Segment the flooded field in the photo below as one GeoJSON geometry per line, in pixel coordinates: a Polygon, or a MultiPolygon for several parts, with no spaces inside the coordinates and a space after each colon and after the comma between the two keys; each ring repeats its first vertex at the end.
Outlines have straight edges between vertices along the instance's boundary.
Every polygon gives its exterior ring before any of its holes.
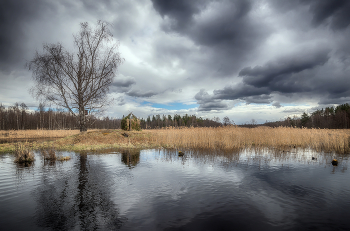
{"type": "Polygon", "coordinates": [[[194,152],[184,150],[185,156],[178,156],[178,150],[142,150],[138,152],[116,151],[105,153],[83,153],[65,152],[61,155],[73,157],[68,161],[44,161],[39,153],[35,153],[35,162],[28,166],[15,164],[13,154],[0,154],[0,230],[191,230],[350,230],[350,201],[349,166],[348,155],[338,155],[338,166],[331,165],[333,154],[318,153],[310,151],[296,150],[275,153],[265,150],[258,151],[248,150],[237,153],[218,153],[200,151],[194,152]]]}

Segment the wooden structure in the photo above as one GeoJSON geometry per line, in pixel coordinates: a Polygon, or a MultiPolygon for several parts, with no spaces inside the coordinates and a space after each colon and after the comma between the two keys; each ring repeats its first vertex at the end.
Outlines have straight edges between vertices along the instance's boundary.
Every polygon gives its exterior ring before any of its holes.
{"type": "Polygon", "coordinates": [[[123,129],[129,131],[136,130],[140,130],[140,120],[131,112],[129,115],[124,118],[126,121],[126,125],[127,129],[123,129]]]}

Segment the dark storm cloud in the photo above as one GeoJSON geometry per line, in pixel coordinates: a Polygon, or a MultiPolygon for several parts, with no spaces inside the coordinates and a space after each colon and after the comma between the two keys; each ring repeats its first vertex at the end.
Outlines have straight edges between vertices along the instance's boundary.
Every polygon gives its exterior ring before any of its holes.
{"type": "Polygon", "coordinates": [[[331,28],[336,29],[343,29],[349,26],[350,22],[350,1],[346,0],[333,0],[329,1],[309,0],[305,0],[303,1],[310,4],[309,10],[313,15],[313,23],[316,25],[325,24],[329,24],[331,28]]]}
{"type": "Polygon", "coordinates": [[[187,26],[187,24],[191,22],[194,15],[200,13],[201,9],[208,1],[193,0],[192,1],[184,0],[169,0],[165,1],[161,0],[152,0],[153,6],[159,13],[163,18],[167,16],[172,19],[171,23],[170,28],[174,30],[181,30],[187,26]]]}
{"type": "Polygon", "coordinates": [[[350,102],[350,98],[349,96],[350,94],[348,94],[348,97],[339,97],[341,98],[329,97],[323,98],[319,101],[320,107],[327,107],[326,105],[343,104],[348,103],[350,102]]]}
{"type": "Polygon", "coordinates": [[[175,32],[191,39],[197,45],[202,45],[202,53],[206,53],[206,63],[202,63],[203,66],[208,66],[209,68],[218,72],[218,77],[232,74],[240,64],[250,57],[250,52],[254,50],[269,34],[268,26],[262,25],[259,21],[255,21],[249,14],[252,9],[252,3],[247,0],[225,1],[176,1],[174,0],[170,1],[152,0],[154,7],[164,19],[162,28],[168,32],[175,32]]]}
{"type": "Polygon", "coordinates": [[[271,103],[271,96],[267,95],[259,95],[257,96],[253,96],[241,98],[248,104],[254,103],[257,104],[267,104],[271,103]]]}
{"type": "Polygon", "coordinates": [[[220,99],[233,100],[241,98],[253,96],[264,95],[270,93],[269,89],[267,88],[256,88],[256,87],[241,83],[233,86],[227,86],[222,89],[216,90],[214,90],[214,98],[216,99],[220,99]]]}
{"type": "Polygon", "coordinates": [[[196,101],[197,99],[197,104],[199,104],[200,105],[198,109],[198,111],[202,111],[221,110],[225,110],[229,109],[228,105],[224,103],[219,100],[215,99],[208,94],[204,89],[201,89],[195,96],[196,101]]]}
{"type": "Polygon", "coordinates": [[[346,0],[301,0],[297,1],[281,0],[272,0],[268,2],[272,5],[276,7],[278,11],[283,11],[283,12],[295,10],[296,14],[300,14],[300,9],[306,7],[311,16],[312,19],[310,23],[314,26],[318,26],[322,25],[329,26],[333,29],[338,30],[344,29],[348,27],[350,23],[350,1],[346,0]]]}
{"type": "MultiPolygon", "coordinates": [[[[119,39],[126,36],[135,23],[137,14],[134,6],[127,1],[120,1],[116,2],[107,0],[97,2],[93,1],[76,1],[72,2],[67,0],[54,1],[40,0],[0,0],[0,70],[10,70],[16,68],[23,68],[30,57],[34,54],[35,50],[39,50],[43,47],[28,47],[28,41],[32,40],[34,35],[42,35],[46,39],[59,30],[61,25],[67,25],[72,26],[70,20],[74,19],[77,27],[80,22],[89,21],[95,23],[99,20],[104,20],[112,24],[112,33],[119,39]],[[112,11],[117,15],[112,22],[106,16],[106,12],[112,11]],[[47,23],[51,25],[47,28],[36,28],[35,24],[43,24],[47,23]],[[133,17],[129,17],[132,13],[133,17]],[[51,31],[45,30],[49,28],[51,31]]],[[[62,42],[62,37],[57,38],[50,38],[55,42],[62,42]]],[[[70,37],[72,42],[74,37],[70,37]]]]}
{"type": "MultiPolygon", "coordinates": [[[[255,66],[254,68],[248,67],[244,68],[239,72],[239,76],[243,77],[243,81],[245,84],[253,86],[259,88],[263,87],[267,87],[273,85],[277,82],[279,77],[284,78],[291,76],[291,74],[298,73],[308,69],[311,69],[319,65],[323,65],[327,62],[329,58],[328,54],[330,50],[321,50],[319,51],[302,53],[287,57],[281,58],[275,61],[269,62],[263,66],[255,66]]],[[[278,90],[277,88],[272,90],[278,90]]]]}
{"type": "MultiPolygon", "coordinates": [[[[294,54],[267,62],[265,65],[252,67],[245,67],[239,72],[239,76],[244,78],[242,82],[231,86],[227,86],[222,89],[214,90],[212,95],[202,91],[198,93],[195,97],[200,105],[201,105],[207,102],[222,100],[243,100],[248,104],[252,103],[263,104],[268,104],[272,102],[272,93],[285,94],[313,91],[315,87],[309,85],[310,78],[317,79],[314,76],[310,77],[304,73],[324,65],[329,59],[329,49],[320,49],[322,50],[308,51],[304,53],[294,54]],[[198,95],[205,95],[201,100],[198,95]]],[[[276,103],[274,106],[279,107],[276,103]]],[[[314,82],[313,84],[317,86],[314,82]]]]}
{"type": "Polygon", "coordinates": [[[21,63],[23,68],[25,61],[22,54],[25,53],[25,47],[28,36],[25,31],[25,26],[36,20],[40,20],[45,12],[50,12],[54,14],[55,10],[52,2],[41,0],[26,1],[16,0],[10,1],[2,0],[0,4],[0,68],[3,70],[8,70],[14,65],[21,63]]]}

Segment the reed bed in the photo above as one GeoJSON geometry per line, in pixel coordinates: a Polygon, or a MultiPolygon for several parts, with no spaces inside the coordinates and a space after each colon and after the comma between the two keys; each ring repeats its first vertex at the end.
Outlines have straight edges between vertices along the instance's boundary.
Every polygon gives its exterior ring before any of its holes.
{"type": "Polygon", "coordinates": [[[0,130],[0,139],[8,140],[15,139],[33,139],[54,138],[60,138],[68,136],[73,135],[79,134],[81,132],[78,130],[0,130]]]}
{"type": "Polygon", "coordinates": [[[271,128],[269,127],[244,128],[236,126],[228,126],[216,128],[188,128],[176,129],[172,128],[147,131],[151,134],[150,139],[150,143],[156,143],[163,147],[174,148],[199,149],[211,149],[234,150],[240,150],[248,148],[272,148],[281,150],[291,148],[311,148],[317,151],[344,153],[350,153],[350,147],[349,143],[350,139],[350,130],[309,129],[305,129],[286,127],[271,128]]]}
{"type": "Polygon", "coordinates": [[[41,151],[42,157],[43,155],[44,160],[52,161],[56,161],[56,160],[60,161],[64,161],[69,160],[72,158],[68,156],[61,156],[56,154],[56,152],[52,146],[51,148],[47,149],[42,149],[41,151]]]}
{"type": "MultiPolygon", "coordinates": [[[[66,135],[67,137],[48,142],[35,142],[31,143],[32,149],[39,150],[46,149],[49,153],[49,149],[58,150],[83,151],[93,151],[111,148],[136,148],[140,149],[149,148],[161,148],[190,149],[238,151],[251,148],[258,149],[268,148],[277,151],[287,151],[293,148],[308,148],[317,151],[344,153],[350,153],[350,130],[340,129],[336,130],[326,129],[305,129],[285,127],[272,128],[268,127],[244,128],[236,126],[225,126],[227,127],[209,128],[173,128],[149,130],[137,131],[124,131],[119,129],[113,130],[91,130],[81,133],[78,131],[43,131],[46,132],[52,132],[51,137],[55,136],[57,137],[66,135]]],[[[0,152],[9,152],[15,150],[14,144],[0,144],[0,152]]],[[[41,137],[48,136],[48,133],[43,133],[41,137]]],[[[30,132],[37,132],[35,131],[27,131],[27,138],[30,132]]]]}

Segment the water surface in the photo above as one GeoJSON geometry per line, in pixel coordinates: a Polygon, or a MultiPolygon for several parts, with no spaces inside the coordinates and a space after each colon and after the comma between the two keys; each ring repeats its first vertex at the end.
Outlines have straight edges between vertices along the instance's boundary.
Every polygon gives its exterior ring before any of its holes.
{"type": "Polygon", "coordinates": [[[14,163],[14,156],[10,154],[0,155],[0,230],[225,230],[350,230],[350,190],[348,166],[348,155],[338,156],[339,162],[338,166],[331,166],[332,154],[317,153],[302,150],[289,152],[247,151],[236,153],[193,152],[187,151],[184,157],[179,157],[176,150],[144,150],[137,152],[111,152],[103,154],[85,153],[61,153],[72,157],[71,161],[59,162],[46,162],[36,152],[36,160],[32,166],[22,166],[14,163]]]}

